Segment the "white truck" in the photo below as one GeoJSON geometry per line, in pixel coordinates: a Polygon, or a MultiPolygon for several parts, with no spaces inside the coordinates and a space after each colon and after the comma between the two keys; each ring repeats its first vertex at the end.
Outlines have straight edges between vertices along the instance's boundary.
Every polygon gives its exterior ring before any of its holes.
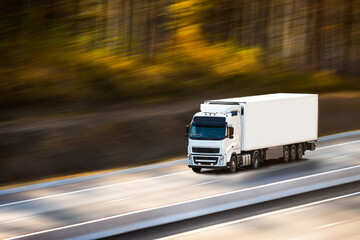
{"type": "Polygon", "coordinates": [[[186,126],[186,135],[188,139],[188,166],[195,172],[199,173],[202,168],[226,168],[233,172],[242,167],[247,166],[257,169],[263,161],[280,158],[285,162],[301,159],[306,150],[315,150],[315,143],[318,137],[318,94],[300,94],[278,93],[273,94],[205,101],[201,106],[201,111],[195,114],[190,125],[186,126]]]}

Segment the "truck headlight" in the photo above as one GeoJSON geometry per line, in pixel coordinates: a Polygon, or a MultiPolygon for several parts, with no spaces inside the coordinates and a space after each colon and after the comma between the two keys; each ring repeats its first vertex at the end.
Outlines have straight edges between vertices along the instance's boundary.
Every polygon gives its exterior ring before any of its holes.
{"type": "Polygon", "coordinates": [[[194,165],[193,160],[190,154],[188,157],[188,165],[194,165]]]}
{"type": "Polygon", "coordinates": [[[224,164],[225,155],[221,155],[219,158],[219,163],[217,164],[221,165],[225,165],[224,164]]]}

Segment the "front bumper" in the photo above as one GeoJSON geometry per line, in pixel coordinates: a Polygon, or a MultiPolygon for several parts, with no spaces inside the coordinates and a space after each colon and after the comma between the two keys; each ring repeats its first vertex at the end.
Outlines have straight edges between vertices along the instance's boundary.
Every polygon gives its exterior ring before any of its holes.
{"type": "Polygon", "coordinates": [[[203,165],[188,165],[189,168],[205,168],[220,169],[227,169],[231,167],[227,164],[226,166],[219,166],[203,165]]]}
{"type": "Polygon", "coordinates": [[[190,154],[188,157],[188,167],[193,168],[215,168],[219,169],[224,168],[229,168],[228,164],[226,162],[226,155],[217,155],[199,154],[190,154]]]}

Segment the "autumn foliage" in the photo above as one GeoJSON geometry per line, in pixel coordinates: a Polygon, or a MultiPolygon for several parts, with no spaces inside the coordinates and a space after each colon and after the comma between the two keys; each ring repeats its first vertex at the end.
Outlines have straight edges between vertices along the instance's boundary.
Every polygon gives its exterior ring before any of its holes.
{"type": "Polygon", "coordinates": [[[209,90],[230,91],[245,94],[276,91],[309,92],[329,91],[359,88],[359,68],[355,66],[359,59],[360,40],[360,1],[330,0],[303,1],[295,0],[176,0],[82,0],[72,1],[38,0],[32,1],[18,0],[10,1],[0,0],[0,49],[1,53],[0,80],[0,103],[2,107],[29,106],[39,104],[90,107],[96,104],[105,104],[126,101],[139,101],[158,102],[184,98],[209,90]]]}

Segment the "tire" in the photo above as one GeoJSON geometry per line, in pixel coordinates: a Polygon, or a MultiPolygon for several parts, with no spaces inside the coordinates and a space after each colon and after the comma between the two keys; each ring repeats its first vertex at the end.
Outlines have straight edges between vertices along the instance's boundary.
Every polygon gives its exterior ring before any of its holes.
{"type": "Polygon", "coordinates": [[[290,150],[290,161],[292,161],[292,162],[296,160],[297,154],[297,150],[295,145],[291,145],[290,150]]]}
{"type": "Polygon", "coordinates": [[[201,168],[192,168],[193,172],[198,173],[202,172],[201,171],[201,168]]]}
{"type": "Polygon", "coordinates": [[[237,169],[237,160],[235,155],[232,155],[230,162],[230,169],[231,173],[235,173],[237,169]]]}
{"type": "Polygon", "coordinates": [[[252,169],[257,169],[259,167],[260,163],[260,156],[259,151],[254,151],[252,155],[251,166],[252,169]]]}
{"type": "Polygon", "coordinates": [[[303,156],[304,152],[304,149],[303,144],[299,144],[297,147],[297,154],[296,158],[297,160],[301,160],[303,156]]]}
{"type": "Polygon", "coordinates": [[[290,153],[289,148],[288,146],[284,146],[283,161],[285,163],[287,163],[289,161],[289,157],[290,153]]]}

